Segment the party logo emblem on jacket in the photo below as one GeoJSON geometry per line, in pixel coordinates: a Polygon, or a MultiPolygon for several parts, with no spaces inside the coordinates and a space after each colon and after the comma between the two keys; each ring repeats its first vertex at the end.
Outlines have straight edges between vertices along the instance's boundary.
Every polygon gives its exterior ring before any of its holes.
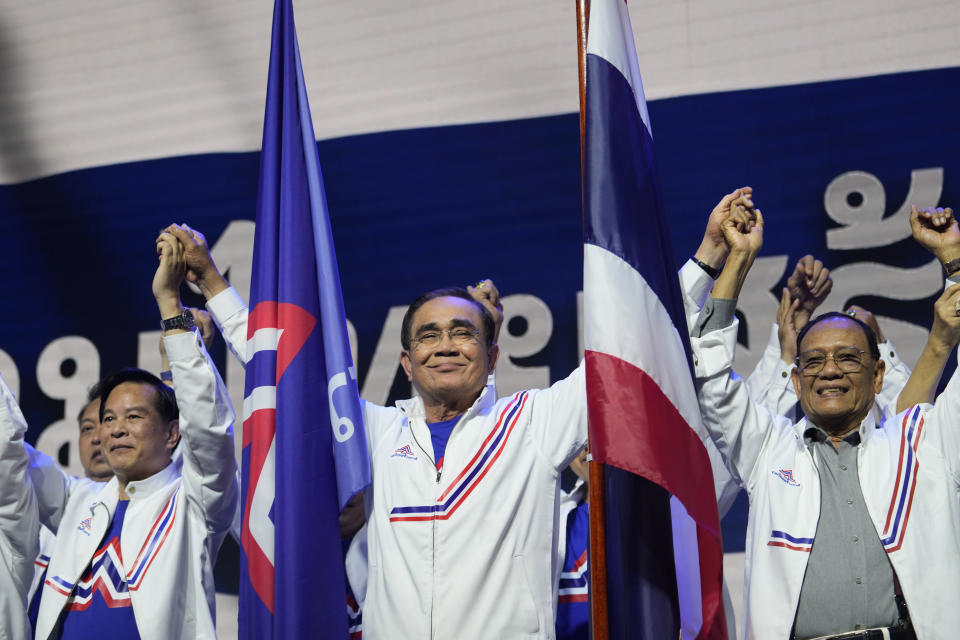
{"type": "Polygon", "coordinates": [[[414,460],[418,459],[415,454],[414,454],[410,445],[407,444],[395,450],[391,457],[399,457],[414,460]]]}
{"type": "Polygon", "coordinates": [[[788,469],[778,469],[771,472],[782,480],[788,485],[791,486],[795,486],[799,487],[801,485],[795,481],[792,470],[788,469]]]}
{"type": "Polygon", "coordinates": [[[89,517],[81,521],[77,529],[84,533],[85,535],[89,536],[92,529],[92,517],[89,517]]]}

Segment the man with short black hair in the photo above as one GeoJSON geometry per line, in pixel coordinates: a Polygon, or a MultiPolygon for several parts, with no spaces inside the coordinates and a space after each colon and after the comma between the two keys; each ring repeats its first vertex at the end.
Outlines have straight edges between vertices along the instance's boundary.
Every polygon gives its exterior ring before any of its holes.
{"type": "MultiPolygon", "coordinates": [[[[444,289],[428,292],[415,300],[403,323],[401,364],[418,395],[389,408],[362,403],[374,483],[364,496],[368,515],[367,541],[370,567],[364,602],[364,637],[373,638],[470,637],[553,637],[557,574],[554,531],[560,472],[586,443],[586,402],[582,369],[547,389],[522,392],[497,401],[486,383],[500,352],[492,336],[499,296],[491,282],[483,280],[472,291],[444,289]]],[[[237,306],[235,293],[207,303],[226,337],[245,335],[245,308],[237,306]]],[[[241,354],[245,347],[237,342],[231,350],[241,354]]]]}
{"type": "MultiPolygon", "coordinates": [[[[586,394],[582,367],[547,389],[526,391],[497,401],[487,382],[500,353],[493,336],[500,311],[499,294],[487,279],[468,289],[437,289],[416,298],[407,313],[401,332],[401,364],[417,395],[388,408],[362,403],[373,481],[365,496],[369,566],[363,609],[364,638],[489,637],[553,638],[558,569],[555,532],[560,472],[586,444],[586,394]]],[[[216,269],[203,236],[183,224],[167,227],[184,245],[190,278],[207,298],[207,306],[235,356],[245,361],[247,306],[216,269]]]]}
{"type": "Polygon", "coordinates": [[[171,366],[176,395],[158,378],[142,370],[122,370],[103,383],[100,435],[104,456],[116,475],[106,484],[61,476],[59,494],[46,486],[43,495],[51,514],[48,524],[58,533],[47,574],[38,617],[37,639],[90,637],[108,627],[110,638],[174,639],[181,638],[215,639],[213,568],[219,546],[233,519],[238,494],[232,427],[234,416],[225,387],[178,297],[185,270],[182,249],[176,239],[164,233],[156,240],[160,261],[152,287],[163,322],[165,347],[171,366]],[[184,438],[182,466],[172,462],[172,453],[180,437],[184,438]]]}
{"type": "Polygon", "coordinates": [[[100,445],[100,412],[102,396],[102,382],[98,382],[92,386],[88,393],[88,404],[78,413],[78,426],[79,430],[78,445],[78,455],[86,477],[97,482],[107,482],[113,475],[113,471],[107,462],[100,445]]]}
{"type": "MultiPolygon", "coordinates": [[[[410,350],[413,337],[413,318],[415,314],[423,305],[432,300],[443,297],[451,297],[460,298],[476,306],[482,317],[482,327],[478,327],[481,331],[485,344],[489,347],[494,343],[495,319],[488,309],[481,304],[465,289],[458,287],[448,287],[430,291],[419,296],[409,305],[402,320],[401,331],[401,345],[406,350],[410,350]]],[[[492,286],[492,284],[483,286],[492,286]]]]}
{"type": "MultiPolygon", "coordinates": [[[[100,429],[101,381],[94,384],[87,392],[87,403],[78,414],[78,456],[86,477],[95,482],[108,482],[113,476],[113,470],[109,467],[100,445],[100,429]]],[[[41,587],[55,542],[55,534],[45,526],[41,526],[39,533],[39,550],[34,565],[34,575],[28,595],[30,621],[35,625],[39,609],[41,587]]],[[[43,476],[47,474],[59,477],[59,471],[43,470],[47,467],[55,469],[57,464],[53,459],[37,451],[29,445],[25,445],[30,457],[30,475],[35,480],[34,487],[42,494],[43,476]]],[[[48,514],[44,514],[40,517],[46,521],[48,514]]],[[[41,495],[40,503],[44,502],[41,495]]]]}

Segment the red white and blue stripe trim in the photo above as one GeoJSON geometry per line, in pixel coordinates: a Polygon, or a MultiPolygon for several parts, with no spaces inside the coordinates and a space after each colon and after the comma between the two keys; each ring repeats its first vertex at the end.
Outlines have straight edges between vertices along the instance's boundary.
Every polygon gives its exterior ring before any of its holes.
{"type": "Polygon", "coordinates": [[[346,597],[347,604],[347,608],[349,640],[360,640],[362,637],[362,612],[359,605],[353,596],[348,593],[346,597]]]}
{"type": "Polygon", "coordinates": [[[562,572],[559,580],[558,603],[573,602],[588,602],[589,598],[588,564],[588,551],[585,549],[572,568],[568,571],[562,572]]]}
{"type": "Polygon", "coordinates": [[[127,607],[131,606],[130,596],[127,584],[122,575],[123,567],[119,539],[115,537],[104,547],[93,556],[90,566],[83,578],[79,581],[66,606],[71,610],[80,611],[87,610],[93,602],[94,594],[98,591],[109,608],[127,607]]]}
{"type": "Polygon", "coordinates": [[[141,584],[150,566],[157,556],[172,529],[176,514],[180,487],[170,498],[153,525],[143,544],[132,569],[128,573],[126,579],[130,590],[137,590],[141,584]]]}
{"type": "Polygon", "coordinates": [[[421,506],[396,507],[390,511],[390,522],[445,520],[451,517],[480,483],[504,450],[529,396],[528,392],[522,392],[515,395],[502,410],[496,424],[481,445],[477,452],[437,500],[437,504],[421,506]]]}
{"type": "Polygon", "coordinates": [[[815,538],[806,538],[796,537],[782,531],[772,530],[766,546],[777,547],[781,547],[790,550],[810,553],[815,538]]]}
{"type": "Polygon", "coordinates": [[[919,465],[917,451],[924,424],[924,419],[918,405],[904,416],[901,427],[901,440],[896,482],[894,486],[881,540],[885,550],[889,553],[899,550],[903,542],[912,506],[913,498],[916,487],[919,465]]]}
{"type": "Polygon", "coordinates": [[[45,581],[45,585],[50,587],[62,595],[68,596],[73,592],[74,584],[67,581],[59,576],[53,576],[47,578],[45,581]]]}

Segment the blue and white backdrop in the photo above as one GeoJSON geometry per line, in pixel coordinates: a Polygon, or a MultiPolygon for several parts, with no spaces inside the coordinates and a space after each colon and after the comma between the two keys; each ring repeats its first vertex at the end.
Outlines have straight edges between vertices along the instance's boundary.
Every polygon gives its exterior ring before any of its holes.
{"type": "MultiPolygon", "coordinates": [[[[248,289],[272,2],[260,0],[220,3],[38,0],[30,3],[2,0],[0,7],[0,266],[4,296],[0,321],[0,370],[19,398],[31,426],[27,438],[77,473],[75,418],[89,384],[121,365],[157,366],[158,317],[150,292],[155,235],[168,222],[186,222],[206,233],[217,261],[244,297],[248,289]]],[[[477,2],[297,1],[297,23],[362,394],[382,404],[411,391],[399,370],[399,323],[406,304],[422,290],[492,277],[507,298],[498,392],[549,384],[575,367],[582,349],[579,329],[582,258],[574,1],[477,2]]],[[[919,355],[942,282],[939,266],[909,239],[907,205],[960,204],[960,128],[955,117],[960,90],[960,5],[947,1],[854,0],[846,3],[751,1],[661,3],[650,0],[630,5],[678,262],[693,253],[712,205],[733,187],[750,184],[768,222],[765,247],[741,299],[742,331],[737,369],[749,373],[766,343],[780,288],[797,258],[810,251],[834,269],[835,286],[826,308],[858,303],[872,310],[908,365],[919,355]]],[[[746,505],[743,499],[723,523],[731,582],[740,582],[746,505]]],[[[242,370],[225,357],[222,341],[214,350],[236,402],[242,397],[242,370]]],[[[235,592],[235,550],[227,547],[217,576],[223,592],[235,592]]],[[[226,598],[220,633],[229,638],[234,620],[226,598]]]]}

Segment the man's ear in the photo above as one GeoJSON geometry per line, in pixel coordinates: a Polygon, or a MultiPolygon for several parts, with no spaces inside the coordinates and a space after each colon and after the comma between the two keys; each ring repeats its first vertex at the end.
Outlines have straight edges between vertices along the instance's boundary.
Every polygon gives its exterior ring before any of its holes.
{"type": "Polygon", "coordinates": [[[165,443],[168,449],[172,451],[176,446],[180,440],[179,423],[179,419],[174,419],[168,423],[168,436],[165,443]]]}
{"type": "Polygon", "coordinates": [[[408,381],[411,382],[413,381],[412,372],[412,364],[408,350],[401,350],[400,362],[402,367],[406,374],[408,381]]]}
{"type": "Polygon", "coordinates": [[[487,351],[488,364],[487,371],[487,375],[493,374],[496,368],[496,364],[499,356],[499,347],[496,343],[492,343],[487,351]]]}
{"type": "Polygon", "coordinates": [[[880,358],[877,362],[874,374],[874,390],[875,394],[879,394],[882,390],[884,374],[885,374],[885,361],[880,358]]]}
{"type": "Polygon", "coordinates": [[[801,397],[801,388],[799,371],[798,367],[794,366],[791,370],[791,378],[796,395],[798,399],[801,397]]]}

